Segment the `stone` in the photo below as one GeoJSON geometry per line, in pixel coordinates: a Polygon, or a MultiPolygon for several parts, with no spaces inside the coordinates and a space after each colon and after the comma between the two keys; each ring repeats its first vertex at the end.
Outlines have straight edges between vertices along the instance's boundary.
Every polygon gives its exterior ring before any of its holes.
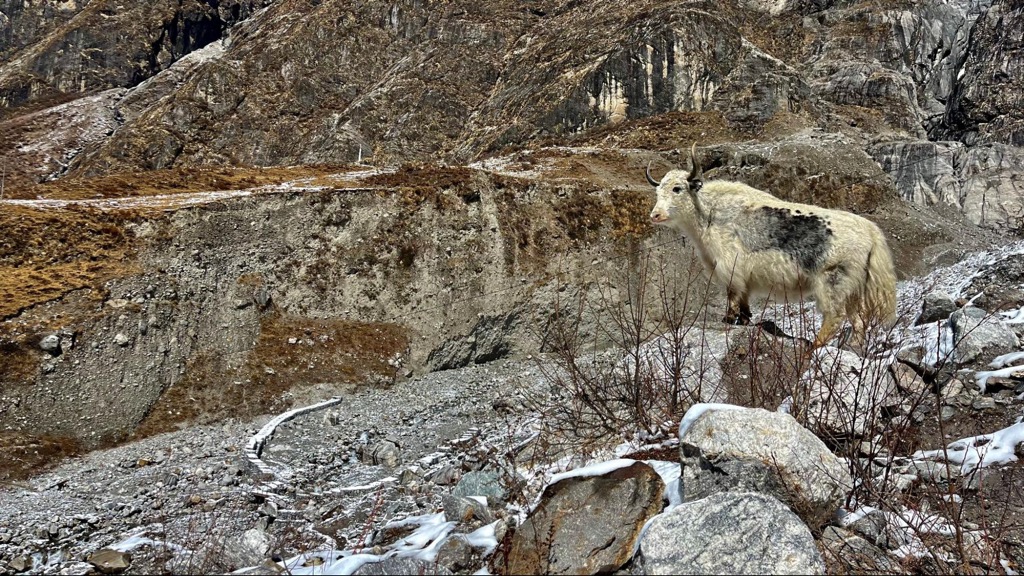
{"type": "Polygon", "coordinates": [[[464,573],[478,567],[480,563],[479,555],[464,535],[457,534],[447,537],[438,550],[436,563],[455,573],[464,573]]]}
{"type": "Polygon", "coordinates": [[[814,531],[829,522],[853,484],[847,468],[820,440],[788,414],[757,409],[708,409],[707,405],[695,405],[686,414],[680,427],[681,495],[684,501],[698,500],[719,492],[737,491],[769,494],[788,504],[814,531]]]}
{"type": "Polygon", "coordinates": [[[434,575],[442,576],[453,574],[450,570],[438,562],[432,562],[415,558],[389,557],[381,561],[364,564],[354,571],[353,575],[370,576],[386,576],[399,574],[434,575]]]}
{"type": "Polygon", "coordinates": [[[953,332],[953,340],[955,347],[953,353],[953,361],[959,365],[981,359],[982,355],[993,357],[1019,349],[1020,344],[1016,334],[1008,327],[999,321],[998,316],[976,307],[969,306],[956,311],[951,315],[950,322],[953,332]]]}
{"type": "Polygon", "coordinates": [[[932,390],[932,386],[926,383],[923,377],[911,367],[903,363],[898,362],[892,365],[894,374],[896,379],[896,384],[900,390],[909,395],[915,401],[923,399],[925,394],[932,390]]]}
{"type": "Polygon", "coordinates": [[[865,359],[852,352],[831,347],[822,347],[814,351],[810,368],[801,376],[801,381],[807,388],[807,403],[804,410],[808,427],[818,435],[842,438],[851,437],[861,437],[874,432],[881,423],[880,418],[882,409],[899,403],[899,396],[896,392],[896,383],[889,369],[891,362],[865,359]]]}
{"type": "Polygon", "coordinates": [[[914,324],[919,325],[948,319],[952,313],[956,311],[957,307],[952,297],[947,293],[940,291],[934,291],[926,294],[923,298],[921,311],[914,324]]]}
{"type": "Polygon", "coordinates": [[[520,311],[513,311],[505,315],[480,317],[468,335],[447,340],[431,352],[427,360],[427,371],[437,371],[463,367],[475,363],[479,364],[506,357],[514,351],[515,343],[512,336],[524,321],[520,311]]]}
{"type": "Polygon", "coordinates": [[[436,484],[442,486],[452,485],[457,483],[461,477],[461,473],[460,469],[451,465],[443,467],[431,476],[431,481],[436,484]]]}
{"type": "Polygon", "coordinates": [[[115,335],[113,340],[116,345],[123,347],[127,346],[130,341],[130,339],[123,333],[120,332],[115,335]]]}
{"type": "Polygon", "coordinates": [[[902,572],[900,565],[883,550],[874,544],[848,530],[829,525],[820,537],[821,547],[826,564],[832,568],[828,573],[847,574],[896,574],[902,572]]]}
{"type": "Polygon", "coordinates": [[[27,570],[32,567],[32,559],[28,556],[23,554],[13,558],[8,564],[11,569],[16,572],[22,572],[27,570]]]}
{"type": "Polygon", "coordinates": [[[452,491],[453,496],[479,496],[486,497],[489,503],[501,503],[505,501],[506,492],[501,482],[500,474],[493,471],[473,471],[464,474],[452,491]]]}
{"type": "Polygon", "coordinates": [[[87,557],[87,561],[95,567],[100,572],[104,574],[115,574],[123,572],[129,568],[131,563],[131,557],[130,553],[107,548],[96,551],[87,557]]]}
{"type": "Polygon", "coordinates": [[[850,530],[860,535],[877,546],[888,549],[895,549],[908,543],[910,538],[905,531],[889,523],[884,512],[874,509],[864,514],[846,526],[850,530]]]}
{"type": "Polygon", "coordinates": [[[271,549],[272,544],[270,536],[265,532],[257,528],[251,528],[238,535],[226,537],[223,553],[224,560],[233,565],[240,566],[255,565],[264,560],[271,549]]]}
{"type": "Polygon", "coordinates": [[[399,446],[396,442],[389,440],[383,440],[373,445],[368,447],[364,452],[363,460],[374,465],[382,465],[391,468],[398,466],[401,462],[401,451],[399,446]]]}
{"type": "Polygon", "coordinates": [[[750,492],[724,492],[682,504],[652,520],[640,543],[645,574],[825,574],[825,564],[808,527],[785,505],[770,495],[750,492]]]}
{"type": "Polygon", "coordinates": [[[546,487],[537,506],[513,535],[505,572],[513,574],[586,574],[609,573],[618,569],[632,557],[635,543],[646,521],[661,511],[664,484],[653,468],[640,461],[599,476],[565,478],[546,487]]]}
{"type": "Polygon", "coordinates": [[[54,355],[59,355],[61,351],[61,344],[60,337],[55,334],[51,334],[42,338],[39,343],[39,347],[44,351],[54,355]]]}
{"type": "MultiPolygon", "coordinates": [[[[672,337],[671,333],[659,336],[643,344],[638,351],[640,373],[642,378],[649,379],[660,389],[678,388],[681,396],[696,399],[701,402],[725,402],[727,392],[723,383],[721,366],[719,360],[727,356],[728,338],[724,333],[715,331],[689,330],[679,337],[672,337]]],[[[633,358],[627,356],[618,367],[624,377],[630,378],[637,364],[633,358]]]]}
{"type": "Polygon", "coordinates": [[[446,518],[450,521],[465,523],[472,521],[474,518],[484,523],[493,521],[493,516],[485,505],[471,498],[453,495],[444,495],[442,498],[442,504],[446,518]]]}
{"type": "Polygon", "coordinates": [[[996,408],[996,402],[994,398],[987,396],[981,396],[976,398],[975,398],[971,405],[973,409],[978,411],[989,410],[996,408]]]}

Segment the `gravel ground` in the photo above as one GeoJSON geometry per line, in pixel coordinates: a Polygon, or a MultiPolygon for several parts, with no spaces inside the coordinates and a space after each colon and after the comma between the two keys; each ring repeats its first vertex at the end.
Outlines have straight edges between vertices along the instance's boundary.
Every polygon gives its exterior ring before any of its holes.
{"type": "Polygon", "coordinates": [[[391,389],[365,389],[328,408],[298,416],[280,426],[263,450],[263,460],[276,473],[273,479],[246,464],[244,445],[271,417],[183,430],[88,454],[26,482],[0,487],[0,572],[85,573],[92,567],[84,561],[96,550],[120,544],[134,555],[130,572],[170,569],[176,572],[231,570],[318,546],[342,546],[363,539],[370,545],[384,537],[374,531],[392,518],[435,511],[442,507],[442,498],[465,473],[479,468],[509,437],[510,425],[493,405],[496,401],[513,402],[514,383],[540,380],[535,363],[507,361],[436,373],[395,384],[391,389]]]}

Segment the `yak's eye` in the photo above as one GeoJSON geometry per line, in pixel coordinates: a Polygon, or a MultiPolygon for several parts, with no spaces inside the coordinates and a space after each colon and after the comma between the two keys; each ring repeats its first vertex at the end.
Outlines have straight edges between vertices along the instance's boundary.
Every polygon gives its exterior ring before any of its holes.
{"type": "Polygon", "coordinates": [[[676,186],[673,188],[673,192],[677,194],[681,193],[683,190],[681,186],[676,186]]]}

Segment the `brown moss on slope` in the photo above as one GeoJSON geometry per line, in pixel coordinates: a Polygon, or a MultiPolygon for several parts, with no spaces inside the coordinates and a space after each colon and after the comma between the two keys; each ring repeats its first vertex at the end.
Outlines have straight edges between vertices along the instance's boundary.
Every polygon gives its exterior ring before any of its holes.
{"type": "Polygon", "coordinates": [[[64,436],[33,435],[16,432],[0,432],[0,482],[22,480],[54,465],[65,458],[79,454],[82,446],[77,440],[64,436]]]}
{"type": "Polygon", "coordinates": [[[114,214],[72,208],[52,210],[9,205],[0,205],[0,289],[0,319],[10,317],[31,306],[57,298],[75,289],[100,286],[107,280],[138,271],[124,226],[130,214],[114,214]]]}
{"type": "Polygon", "coordinates": [[[134,433],[137,438],[174,430],[186,424],[209,423],[228,418],[247,418],[289,408],[291,392],[320,383],[360,385],[367,383],[390,382],[398,370],[387,361],[407,350],[409,340],[403,328],[394,324],[364,323],[332,318],[322,319],[272,314],[262,318],[259,339],[243,365],[236,368],[229,367],[222,357],[201,352],[190,362],[184,378],[167,389],[134,433]]]}

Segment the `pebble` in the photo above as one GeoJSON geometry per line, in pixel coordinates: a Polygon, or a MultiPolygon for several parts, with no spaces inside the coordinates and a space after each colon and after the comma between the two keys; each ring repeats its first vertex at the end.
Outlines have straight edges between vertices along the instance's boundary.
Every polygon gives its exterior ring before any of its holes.
{"type": "Polygon", "coordinates": [[[995,408],[996,402],[994,398],[987,396],[980,396],[974,400],[972,404],[972,408],[976,410],[986,410],[995,408]]]}

